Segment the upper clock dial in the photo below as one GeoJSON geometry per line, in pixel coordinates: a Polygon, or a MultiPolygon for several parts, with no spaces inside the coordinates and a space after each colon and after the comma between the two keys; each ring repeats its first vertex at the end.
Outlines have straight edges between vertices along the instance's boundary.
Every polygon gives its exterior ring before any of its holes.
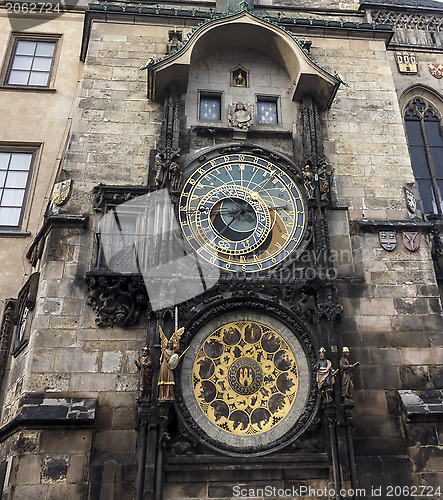
{"type": "Polygon", "coordinates": [[[215,158],[202,164],[186,181],[181,194],[179,206],[179,219],[186,238],[193,248],[206,260],[226,270],[254,272],[274,266],[291,254],[300,245],[305,230],[307,215],[303,198],[298,186],[280,167],[262,158],[249,154],[231,154],[215,158]]]}

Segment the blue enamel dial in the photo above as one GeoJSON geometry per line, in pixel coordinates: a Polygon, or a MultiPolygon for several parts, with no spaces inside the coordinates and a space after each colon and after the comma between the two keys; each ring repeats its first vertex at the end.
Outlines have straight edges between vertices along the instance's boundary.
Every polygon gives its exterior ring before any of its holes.
{"type": "Polygon", "coordinates": [[[282,168],[263,158],[250,154],[228,154],[205,162],[188,177],[182,190],[179,203],[179,219],[184,235],[191,246],[204,259],[226,270],[235,271],[255,272],[273,267],[284,260],[300,246],[306,229],[307,215],[304,200],[300,189],[295,182],[282,168]]]}

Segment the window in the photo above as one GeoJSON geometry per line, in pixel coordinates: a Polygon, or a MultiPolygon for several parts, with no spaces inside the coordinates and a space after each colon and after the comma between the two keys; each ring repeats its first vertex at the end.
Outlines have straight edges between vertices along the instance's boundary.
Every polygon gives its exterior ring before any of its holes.
{"type": "Polygon", "coordinates": [[[277,99],[275,98],[257,97],[257,119],[259,124],[278,124],[277,103],[277,99]]]}
{"type": "Polygon", "coordinates": [[[22,219],[30,177],[35,151],[26,151],[22,150],[12,151],[7,151],[0,149],[0,228],[19,228],[22,219]]]}
{"type": "Polygon", "coordinates": [[[16,307],[16,316],[14,321],[15,327],[15,333],[13,350],[13,354],[17,354],[20,349],[28,342],[33,311],[36,303],[39,279],[39,273],[33,273],[19,292],[16,307]]]}
{"type": "Polygon", "coordinates": [[[221,94],[204,94],[200,94],[199,118],[206,120],[221,121],[221,94]]]}
{"type": "Polygon", "coordinates": [[[5,79],[5,85],[9,86],[49,88],[50,84],[56,51],[57,39],[36,37],[32,38],[28,36],[15,36],[13,40],[12,51],[5,79]]]}
{"type": "Polygon", "coordinates": [[[0,377],[4,375],[10,350],[13,326],[13,323],[15,315],[16,304],[17,300],[10,298],[5,300],[3,312],[3,316],[0,328],[0,377]]]}
{"type": "Polygon", "coordinates": [[[437,111],[431,104],[421,98],[414,98],[407,107],[405,113],[405,123],[413,171],[415,176],[423,212],[443,215],[443,144],[442,129],[437,111]]]}

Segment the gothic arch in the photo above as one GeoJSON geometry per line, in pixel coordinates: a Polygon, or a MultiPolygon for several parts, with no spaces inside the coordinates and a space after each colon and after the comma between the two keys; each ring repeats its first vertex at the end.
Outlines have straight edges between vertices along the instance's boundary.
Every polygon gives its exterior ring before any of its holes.
{"type": "Polygon", "coordinates": [[[418,84],[410,87],[403,92],[399,99],[400,108],[403,118],[410,107],[414,99],[420,99],[429,107],[434,110],[434,112],[439,118],[443,126],[443,95],[438,91],[429,86],[418,84]]]}

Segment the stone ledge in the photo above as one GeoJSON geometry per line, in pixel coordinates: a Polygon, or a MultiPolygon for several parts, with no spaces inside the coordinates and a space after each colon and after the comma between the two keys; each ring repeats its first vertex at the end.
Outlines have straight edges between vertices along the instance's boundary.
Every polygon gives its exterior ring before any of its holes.
{"type": "Polygon", "coordinates": [[[405,231],[430,232],[434,226],[431,222],[425,221],[418,219],[394,220],[371,220],[364,219],[360,220],[350,220],[350,230],[351,234],[356,234],[360,232],[375,232],[384,230],[391,231],[405,231]]]}
{"type": "Polygon", "coordinates": [[[31,259],[32,255],[34,251],[37,247],[41,239],[46,237],[49,232],[55,227],[73,227],[86,228],[88,223],[89,218],[88,214],[79,215],[59,214],[53,214],[48,217],[34,239],[26,254],[27,259],[31,259]]]}
{"type": "Polygon", "coordinates": [[[402,417],[405,423],[432,422],[443,421],[443,389],[438,389],[436,390],[401,390],[397,391],[399,395],[401,404],[402,417]]]}
{"type": "Polygon", "coordinates": [[[92,427],[94,424],[97,404],[97,400],[92,398],[56,398],[46,397],[40,394],[30,394],[22,397],[19,403],[19,411],[17,416],[0,428],[0,439],[3,439],[11,434],[19,427],[26,427],[33,428],[38,427],[59,426],[70,427],[74,426],[85,427],[92,427]]]}
{"type": "Polygon", "coordinates": [[[330,465],[328,457],[326,453],[321,452],[317,453],[306,453],[302,455],[290,454],[276,456],[272,456],[272,467],[269,462],[269,455],[249,457],[244,457],[239,460],[233,457],[200,455],[180,455],[173,457],[169,456],[167,460],[167,470],[184,470],[183,468],[187,466],[191,467],[203,464],[207,466],[210,464],[222,468],[230,469],[233,467],[242,465],[247,467],[248,465],[254,469],[260,469],[269,470],[270,468],[277,468],[283,465],[287,467],[290,464],[297,464],[301,467],[303,466],[310,467],[313,463],[318,467],[329,467],[330,465]]]}

